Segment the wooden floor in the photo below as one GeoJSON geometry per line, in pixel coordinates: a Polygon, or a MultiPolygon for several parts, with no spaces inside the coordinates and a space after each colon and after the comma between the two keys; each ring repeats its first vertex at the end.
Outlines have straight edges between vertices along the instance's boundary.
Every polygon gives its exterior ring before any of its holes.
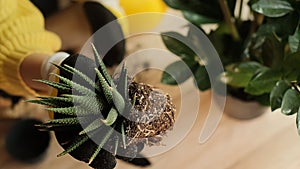
{"type": "MultiPolygon", "coordinates": [[[[213,135],[206,143],[202,144],[198,143],[199,132],[206,117],[210,102],[210,92],[200,93],[201,99],[201,105],[199,111],[199,115],[193,128],[186,138],[178,145],[171,150],[163,154],[149,159],[153,162],[149,169],[159,169],[163,168],[172,169],[260,169],[300,169],[300,136],[297,134],[294,117],[287,117],[278,112],[268,112],[257,118],[250,120],[238,120],[224,115],[217,129],[213,135]]],[[[58,158],[55,156],[63,150],[58,145],[54,137],[52,137],[51,144],[44,160],[36,164],[26,164],[16,161],[9,156],[6,151],[4,145],[4,141],[6,133],[13,121],[0,121],[0,169],[82,169],[89,168],[86,164],[77,161],[68,155],[58,158]]],[[[140,167],[135,167],[119,160],[116,169],[137,169],[140,167]]]]}

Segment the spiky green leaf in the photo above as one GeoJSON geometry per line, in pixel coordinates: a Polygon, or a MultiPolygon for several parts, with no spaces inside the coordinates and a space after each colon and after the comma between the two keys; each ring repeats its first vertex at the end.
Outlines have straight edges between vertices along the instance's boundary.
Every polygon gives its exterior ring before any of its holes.
{"type": "Polygon", "coordinates": [[[73,106],[74,107],[70,107],[54,108],[50,107],[52,108],[46,108],[47,111],[53,111],[55,113],[63,114],[65,115],[76,116],[76,110],[77,108],[73,106]]]}
{"type": "Polygon", "coordinates": [[[69,118],[55,119],[50,120],[46,123],[51,124],[59,124],[72,125],[76,125],[80,123],[79,120],[80,122],[79,118],[75,117],[74,118],[72,117],[73,118],[69,118]]]}
{"type": "Polygon", "coordinates": [[[89,139],[89,136],[87,135],[83,135],[78,137],[76,137],[78,138],[74,140],[71,145],[67,148],[61,153],[56,156],[59,157],[60,157],[71,152],[76,149],[84,143],[89,139]]]}
{"type": "Polygon", "coordinates": [[[86,82],[96,89],[96,90],[101,91],[101,87],[100,89],[99,86],[97,86],[95,82],[89,77],[77,69],[65,64],[64,66],[68,69],[74,72],[74,74],[78,75],[81,79],[82,77],[82,80],[86,81],[86,82]]]}
{"type": "Polygon", "coordinates": [[[102,119],[99,118],[95,120],[91,123],[78,134],[80,135],[85,134],[95,130],[96,129],[100,128],[103,124],[103,123],[102,119]]]}
{"type": "Polygon", "coordinates": [[[111,104],[113,101],[112,91],[112,87],[110,86],[109,85],[101,73],[96,67],[95,69],[96,73],[99,79],[99,81],[103,90],[104,95],[106,99],[108,102],[109,103],[111,104]]]}
{"type": "Polygon", "coordinates": [[[78,116],[84,116],[92,114],[93,113],[79,106],[71,106],[73,107],[69,107],[53,108],[46,108],[46,110],[51,111],[53,111],[54,113],[65,114],[63,115],[78,116]]]}
{"type": "Polygon", "coordinates": [[[115,146],[114,155],[116,155],[118,150],[119,144],[119,137],[116,137],[115,142],[115,146]]]}
{"type": "Polygon", "coordinates": [[[127,69],[125,68],[125,64],[123,64],[120,76],[118,80],[117,90],[119,91],[119,92],[125,99],[128,98],[128,78],[127,69]]]}
{"type": "Polygon", "coordinates": [[[112,134],[114,130],[114,127],[112,127],[106,134],[104,138],[102,140],[93,154],[89,160],[89,164],[91,164],[97,156],[103,147],[104,145],[108,140],[112,134]]]}
{"type": "Polygon", "coordinates": [[[73,74],[74,72],[70,70],[63,66],[53,63],[51,64],[53,65],[59,69],[61,72],[62,70],[67,72],[73,74]]]}
{"type": "Polygon", "coordinates": [[[41,99],[46,101],[47,100],[61,102],[70,102],[74,101],[70,98],[64,97],[38,97],[41,98],[41,99]]]}
{"type": "Polygon", "coordinates": [[[125,150],[126,148],[126,139],[125,126],[123,122],[121,125],[121,131],[123,146],[125,150]]]}
{"type": "Polygon", "coordinates": [[[74,89],[82,94],[91,96],[95,96],[96,94],[95,92],[79,84],[68,79],[57,74],[53,74],[53,73],[51,74],[57,77],[62,81],[74,89]]]}
{"type": "Polygon", "coordinates": [[[68,85],[62,83],[54,82],[47,80],[32,80],[34,81],[42,83],[57,89],[65,91],[72,91],[72,88],[68,85]]]}
{"type": "Polygon", "coordinates": [[[46,100],[26,100],[26,102],[30,102],[31,103],[43,105],[52,107],[56,107],[58,105],[56,103],[50,102],[46,100]]]}
{"type": "Polygon", "coordinates": [[[108,73],[107,71],[104,63],[100,56],[93,43],[92,44],[91,43],[93,50],[96,63],[96,64],[100,66],[100,70],[102,74],[103,74],[105,79],[109,85],[112,85],[113,82],[111,77],[108,73]]]}
{"type": "Polygon", "coordinates": [[[99,113],[104,109],[104,105],[102,100],[98,100],[98,98],[96,97],[85,96],[73,95],[63,94],[62,96],[68,97],[68,98],[72,99],[73,102],[79,104],[79,105],[82,109],[87,110],[94,114],[98,114],[99,113]]]}
{"type": "Polygon", "coordinates": [[[69,107],[73,106],[73,103],[72,99],[64,97],[39,97],[41,100],[43,102],[47,104],[49,105],[47,106],[56,107],[69,107]]]}

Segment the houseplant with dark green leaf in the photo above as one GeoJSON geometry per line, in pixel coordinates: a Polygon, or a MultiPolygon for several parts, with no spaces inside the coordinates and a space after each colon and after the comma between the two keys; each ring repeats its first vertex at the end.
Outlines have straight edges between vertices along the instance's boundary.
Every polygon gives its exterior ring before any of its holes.
{"type": "MultiPolygon", "coordinates": [[[[296,0],[250,0],[247,4],[240,0],[164,0],[170,7],[181,11],[184,18],[200,29],[207,24],[212,24],[216,25],[216,29],[205,32],[217,51],[224,68],[225,72],[220,75],[220,81],[227,84],[228,94],[246,101],[256,101],[263,105],[270,105],[272,111],[281,108],[282,114],[291,115],[297,114],[297,126],[300,134],[300,94],[299,90],[300,78],[300,28],[299,24],[300,14],[300,1],[296,0]],[[242,19],[243,10],[248,7],[250,8],[249,19],[242,19]]],[[[203,91],[209,89],[214,84],[210,84],[209,77],[205,68],[206,65],[199,58],[189,47],[173,36],[175,35],[188,41],[196,47],[200,45],[190,40],[195,36],[191,28],[186,36],[177,32],[164,32],[160,35],[166,47],[175,54],[188,66],[193,73],[199,89],[203,91]]],[[[168,84],[175,84],[185,82],[189,77],[180,76],[185,73],[177,73],[172,77],[168,73],[164,73],[162,77],[162,82],[168,84]]],[[[176,62],[166,67],[166,72],[183,71],[176,62]]]]}

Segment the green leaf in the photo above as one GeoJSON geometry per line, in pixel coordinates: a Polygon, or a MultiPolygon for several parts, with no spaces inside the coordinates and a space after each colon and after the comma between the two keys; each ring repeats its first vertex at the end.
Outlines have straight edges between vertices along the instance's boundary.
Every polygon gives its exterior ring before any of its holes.
{"type": "Polygon", "coordinates": [[[188,39],[182,35],[176,32],[163,32],[165,33],[161,33],[161,37],[165,45],[169,51],[170,51],[181,58],[184,58],[188,57],[194,60],[196,56],[195,52],[191,49],[183,42],[184,40],[188,41],[188,39]]]}
{"type": "Polygon", "coordinates": [[[73,106],[73,100],[69,98],[63,97],[39,97],[38,96],[39,100],[30,100],[26,101],[28,102],[44,105],[52,107],[69,107],[73,106]]]}
{"type": "Polygon", "coordinates": [[[300,134],[300,106],[297,113],[296,122],[297,127],[298,131],[299,136],[300,134]]]}
{"type": "Polygon", "coordinates": [[[281,76],[280,72],[270,69],[268,69],[264,68],[251,79],[248,85],[245,89],[245,93],[246,92],[253,95],[262,95],[262,94],[271,92],[271,91],[277,82],[279,79],[280,81],[281,76]]]}
{"type": "Polygon", "coordinates": [[[219,20],[205,16],[191,11],[185,10],[183,11],[182,12],[183,16],[189,21],[194,24],[198,26],[200,26],[202,24],[206,24],[217,23],[221,21],[219,20]]]}
{"type": "Polygon", "coordinates": [[[289,36],[288,40],[289,44],[289,47],[291,51],[291,52],[295,53],[293,52],[298,52],[300,49],[300,31],[298,28],[294,35],[290,36],[289,36]]]}
{"type": "Polygon", "coordinates": [[[40,98],[44,101],[52,102],[53,103],[57,103],[61,102],[66,103],[71,103],[74,101],[70,98],[64,97],[38,97],[40,98]]]}
{"type": "Polygon", "coordinates": [[[208,73],[205,67],[206,66],[199,65],[197,69],[194,73],[195,81],[195,85],[197,86],[199,90],[204,91],[210,88],[211,87],[210,80],[208,73]]]}
{"type": "Polygon", "coordinates": [[[73,72],[81,78],[88,83],[93,87],[99,91],[101,91],[100,87],[99,89],[99,86],[96,85],[95,81],[94,81],[89,77],[80,71],[68,65],[64,65],[64,67],[65,67],[73,72]]]}
{"type": "Polygon", "coordinates": [[[117,119],[118,115],[118,113],[116,109],[115,108],[111,108],[105,120],[103,120],[103,123],[108,126],[112,125],[117,119]]]}
{"type": "Polygon", "coordinates": [[[103,147],[104,145],[108,140],[111,136],[114,130],[113,126],[111,129],[110,127],[110,129],[98,146],[96,150],[95,150],[93,154],[90,158],[88,164],[91,164],[95,158],[96,158],[100,151],[103,147]]]}
{"type": "Polygon", "coordinates": [[[127,69],[125,67],[125,63],[124,65],[123,63],[122,68],[119,79],[118,80],[117,87],[117,91],[119,91],[119,92],[126,100],[128,97],[128,78],[127,69]]]}
{"type": "Polygon", "coordinates": [[[248,49],[249,51],[251,61],[252,60],[257,60],[264,65],[270,67],[277,69],[279,69],[282,65],[283,58],[284,54],[284,48],[282,44],[278,38],[274,33],[270,32],[264,34],[260,32],[253,37],[251,41],[251,44],[248,49]]]}
{"type": "Polygon", "coordinates": [[[281,112],[286,115],[291,115],[297,113],[299,109],[300,105],[300,96],[299,92],[293,89],[290,89],[284,94],[281,107],[281,112]]]}
{"type": "Polygon", "coordinates": [[[280,108],[282,103],[283,97],[286,91],[290,88],[291,88],[291,84],[289,82],[285,80],[280,80],[282,81],[278,81],[272,90],[270,94],[270,98],[271,108],[272,111],[277,110],[275,109],[280,108]]]}
{"type": "Polygon", "coordinates": [[[68,91],[72,91],[72,88],[68,85],[62,83],[54,82],[46,80],[32,80],[34,81],[42,83],[57,89],[59,90],[68,91]]]}
{"type": "Polygon", "coordinates": [[[111,104],[113,101],[112,91],[112,87],[110,86],[109,85],[102,74],[101,73],[96,67],[95,69],[96,73],[99,79],[99,81],[103,90],[104,95],[109,104],[111,104]]]}
{"type": "Polygon", "coordinates": [[[124,149],[126,149],[126,139],[125,126],[123,122],[121,125],[121,129],[122,141],[124,149]]]}
{"type": "Polygon", "coordinates": [[[270,94],[268,93],[266,93],[261,95],[255,96],[252,97],[261,105],[264,106],[270,106],[270,94]]]}
{"type": "Polygon", "coordinates": [[[53,107],[57,107],[58,105],[58,104],[51,102],[47,100],[26,100],[26,102],[27,102],[43,105],[53,107]]]}
{"type": "Polygon", "coordinates": [[[82,130],[79,134],[80,135],[82,135],[90,132],[96,130],[94,129],[100,128],[103,124],[103,123],[102,119],[99,118],[95,120],[82,130]]]}
{"type": "Polygon", "coordinates": [[[76,125],[80,123],[78,118],[76,117],[73,117],[71,118],[54,119],[50,120],[46,123],[53,124],[59,124],[72,125],[76,125]]]}
{"type": "Polygon", "coordinates": [[[167,66],[164,72],[163,73],[162,77],[161,82],[165,84],[174,85],[180,84],[187,80],[192,74],[191,70],[184,62],[180,60],[181,61],[177,61],[167,66]]]}
{"type": "Polygon", "coordinates": [[[103,75],[105,79],[109,85],[112,85],[113,82],[111,77],[107,71],[107,70],[103,61],[100,56],[100,55],[97,50],[93,43],[92,44],[91,43],[94,54],[94,56],[97,66],[98,64],[100,68],[99,70],[103,75]]]}
{"type": "Polygon", "coordinates": [[[284,66],[285,64],[286,68],[291,67],[293,67],[293,69],[297,68],[297,70],[300,70],[299,66],[300,60],[300,51],[298,52],[296,52],[289,55],[285,56],[284,61],[284,66]]]}
{"type": "MultiPolygon", "coordinates": [[[[224,18],[218,0],[187,0],[189,1],[183,0],[164,0],[165,3],[169,6],[173,8],[181,10],[190,11],[194,12],[206,17],[211,18],[218,20],[222,20],[224,18]]],[[[233,13],[236,2],[236,0],[227,0],[228,5],[231,13],[233,13]]]]}
{"type": "Polygon", "coordinates": [[[168,6],[173,8],[176,9],[188,9],[186,6],[188,5],[186,4],[180,0],[164,0],[164,1],[168,6]]]}
{"type": "Polygon", "coordinates": [[[299,21],[299,14],[296,12],[292,12],[284,16],[277,18],[265,18],[266,22],[260,26],[257,32],[257,34],[261,35],[273,33],[276,33],[277,36],[285,38],[288,38],[289,35],[293,35],[295,32],[297,28],[299,21]]]}
{"type": "Polygon", "coordinates": [[[90,111],[86,111],[86,110],[79,106],[74,106],[72,107],[53,108],[46,108],[46,110],[55,112],[55,113],[67,115],[74,116],[85,116],[91,114],[91,112],[90,111]]]}
{"type": "Polygon", "coordinates": [[[122,96],[117,90],[117,89],[113,87],[112,92],[113,99],[115,107],[117,108],[118,112],[122,114],[124,112],[125,106],[125,102],[122,96]]]}
{"type": "Polygon", "coordinates": [[[242,62],[238,64],[232,65],[234,66],[228,66],[231,68],[227,68],[227,70],[224,74],[225,82],[230,85],[236,87],[246,87],[253,76],[258,69],[262,68],[262,65],[256,62],[252,61],[248,62],[242,62]]]}
{"type": "Polygon", "coordinates": [[[285,0],[260,0],[256,3],[255,3],[251,6],[253,10],[257,12],[266,15],[264,16],[273,17],[280,17],[285,15],[290,12],[294,10],[290,3],[285,0]]]}
{"type": "Polygon", "coordinates": [[[60,80],[68,85],[82,94],[91,96],[95,96],[96,94],[95,92],[81,85],[66,78],[56,74],[50,73],[53,75],[59,78],[60,80]]]}
{"type": "MultiPolygon", "coordinates": [[[[86,96],[74,95],[64,94],[61,96],[67,97],[65,98],[71,99],[73,103],[75,103],[79,104],[78,107],[79,105],[82,110],[88,110],[88,112],[95,114],[97,114],[101,112],[104,108],[104,102],[102,100],[98,100],[97,97],[86,96]]],[[[79,108],[76,108],[77,111],[79,108]]]]}
{"type": "Polygon", "coordinates": [[[224,77],[222,79],[225,83],[234,87],[246,87],[251,79],[253,75],[254,74],[247,73],[249,74],[243,74],[239,72],[233,72],[229,71],[224,73],[224,77]]]}
{"type": "Polygon", "coordinates": [[[285,57],[283,64],[284,71],[286,78],[292,81],[295,80],[299,77],[300,71],[300,65],[299,67],[300,59],[300,51],[299,51],[297,52],[296,52],[286,56],[285,57]]]}
{"type": "Polygon", "coordinates": [[[64,107],[62,108],[46,108],[47,111],[53,111],[55,113],[63,114],[65,115],[76,116],[75,110],[76,112],[77,107],[64,107]]]}
{"type": "Polygon", "coordinates": [[[57,155],[57,157],[60,157],[75,150],[76,149],[84,143],[89,139],[89,136],[87,135],[83,135],[78,137],[75,139],[76,140],[72,142],[71,145],[66,148],[63,152],[57,155]]]}
{"type": "Polygon", "coordinates": [[[114,157],[116,155],[118,150],[119,144],[119,137],[116,137],[115,139],[115,143],[114,147],[115,145],[114,152],[114,157]]]}
{"type": "Polygon", "coordinates": [[[57,68],[59,69],[60,74],[62,74],[62,72],[67,73],[73,74],[74,72],[71,70],[70,70],[63,66],[53,63],[51,64],[53,65],[57,68]]]}

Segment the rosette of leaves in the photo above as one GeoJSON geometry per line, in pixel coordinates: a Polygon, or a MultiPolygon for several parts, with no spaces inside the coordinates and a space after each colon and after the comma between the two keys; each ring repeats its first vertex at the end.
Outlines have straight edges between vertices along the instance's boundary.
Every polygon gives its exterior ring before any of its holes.
{"type": "MultiPolygon", "coordinates": [[[[210,40],[219,54],[222,63],[226,71],[220,77],[220,81],[227,84],[228,94],[239,98],[246,101],[256,101],[264,105],[270,105],[272,112],[280,107],[282,113],[288,115],[297,114],[297,126],[300,135],[300,108],[299,90],[300,70],[300,31],[299,23],[300,15],[300,1],[296,0],[250,0],[247,5],[250,9],[251,13],[253,19],[245,20],[240,19],[245,8],[243,0],[238,1],[233,0],[164,0],[170,7],[181,10],[184,17],[200,30],[206,24],[215,24],[217,28],[208,32],[204,32],[210,40]]],[[[196,48],[201,48],[200,43],[194,40],[193,27],[190,27],[187,35],[180,34],[176,32],[165,32],[161,34],[165,46],[172,52],[181,58],[182,61],[186,63],[194,75],[200,90],[204,90],[209,89],[209,78],[201,63],[196,55],[187,45],[172,37],[178,37],[187,41],[196,48]]],[[[186,70],[180,69],[179,63],[173,63],[166,68],[166,72],[176,72],[174,78],[165,73],[161,81],[168,84],[176,84],[173,79],[179,79],[180,83],[190,78],[183,75],[186,70]]]]}
{"type": "Polygon", "coordinates": [[[148,159],[134,159],[142,150],[145,144],[148,145],[160,144],[161,138],[165,133],[169,129],[174,125],[174,119],[175,107],[172,102],[170,96],[162,91],[146,84],[136,82],[127,75],[127,70],[124,65],[120,74],[115,80],[109,75],[101,58],[93,45],[95,61],[92,60],[82,55],[74,55],[69,57],[61,64],[55,66],[59,69],[59,73],[51,75],[57,78],[57,81],[41,80],[36,80],[52,87],[57,90],[57,95],[48,97],[40,97],[36,100],[28,100],[31,102],[48,106],[46,110],[54,114],[54,118],[43,124],[36,126],[42,130],[53,130],[59,143],[65,150],[57,156],[68,154],[77,159],[88,163],[91,167],[100,169],[111,169],[115,167],[117,158],[139,165],[149,165],[148,159]]]}

